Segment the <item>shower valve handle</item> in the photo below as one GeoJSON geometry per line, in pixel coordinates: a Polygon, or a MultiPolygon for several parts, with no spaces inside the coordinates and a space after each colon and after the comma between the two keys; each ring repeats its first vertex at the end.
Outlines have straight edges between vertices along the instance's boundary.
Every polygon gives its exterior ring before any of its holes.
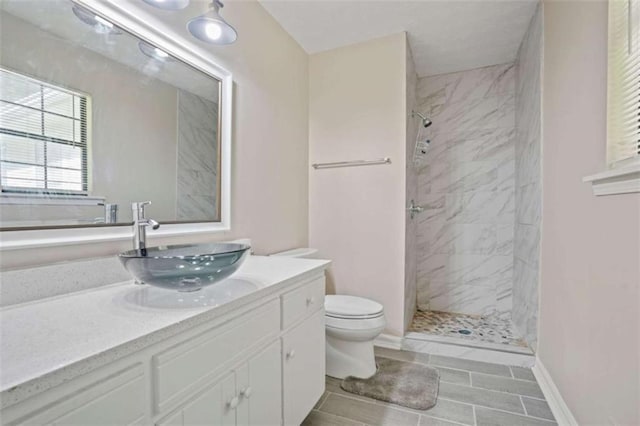
{"type": "Polygon", "coordinates": [[[410,205],[406,210],[410,212],[410,216],[412,220],[414,218],[416,214],[423,212],[425,210],[424,207],[415,204],[414,200],[411,200],[410,205]]]}

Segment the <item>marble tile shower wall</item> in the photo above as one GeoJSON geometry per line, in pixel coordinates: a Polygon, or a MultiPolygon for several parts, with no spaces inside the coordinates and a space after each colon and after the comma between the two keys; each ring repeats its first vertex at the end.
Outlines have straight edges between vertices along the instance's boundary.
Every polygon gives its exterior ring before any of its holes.
{"type": "Polygon", "coordinates": [[[212,220],[216,218],[217,200],[216,174],[217,170],[217,128],[211,125],[217,123],[218,105],[215,103],[185,91],[178,90],[178,151],[177,174],[177,220],[212,220]]]}
{"type": "Polygon", "coordinates": [[[539,263],[541,207],[541,98],[540,83],[541,75],[542,17],[539,5],[521,45],[516,62],[516,172],[515,176],[516,190],[516,211],[513,296],[513,321],[517,329],[535,351],[537,340],[537,330],[539,263]]]}
{"type": "Polygon", "coordinates": [[[498,313],[504,316],[510,315],[512,302],[515,203],[515,69],[512,63],[423,78],[418,80],[418,109],[433,120],[433,126],[420,130],[419,138],[429,138],[431,142],[419,170],[417,202],[427,209],[418,217],[417,266],[418,288],[418,308],[460,313],[485,315],[498,313]]]}
{"type": "MultiPolygon", "coordinates": [[[[415,143],[418,131],[418,121],[409,113],[416,108],[417,76],[410,48],[407,45],[406,74],[406,109],[407,113],[406,122],[406,206],[412,199],[416,200],[417,184],[417,172],[412,162],[415,143]]],[[[417,221],[406,214],[405,239],[405,283],[404,326],[406,331],[411,324],[416,309],[417,283],[416,247],[417,241],[417,221]]]]}

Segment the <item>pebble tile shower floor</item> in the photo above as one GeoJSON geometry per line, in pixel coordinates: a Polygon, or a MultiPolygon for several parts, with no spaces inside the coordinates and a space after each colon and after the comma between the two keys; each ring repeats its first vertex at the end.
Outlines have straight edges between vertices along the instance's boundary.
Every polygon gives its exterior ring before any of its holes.
{"type": "Polygon", "coordinates": [[[487,342],[522,347],[527,347],[526,342],[516,333],[511,320],[494,316],[486,317],[434,311],[417,311],[408,331],[456,338],[465,340],[487,342]]]}
{"type": "Polygon", "coordinates": [[[302,426],[402,426],[423,426],[427,425],[450,426],[460,425],[481,426],[556,426],[554,418],[530,369],[413,352],[376,348],[376,355],[410,362],[426,364],[439,370],[440,376],[439,392],[436,405],[428,410],[415,410],[345,392],[340,387],[340,380],[326,377],[326,391],[304,422],[302,426]]]}

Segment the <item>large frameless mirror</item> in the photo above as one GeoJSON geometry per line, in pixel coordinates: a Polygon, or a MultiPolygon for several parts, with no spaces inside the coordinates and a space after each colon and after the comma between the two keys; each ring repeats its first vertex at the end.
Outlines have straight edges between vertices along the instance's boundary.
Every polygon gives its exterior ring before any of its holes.
{"type": "Polygon", "coordinates": [[[161,223],[218,222],[221,216],[220,80],[182,61],[79,5],[66,0],[2,0],[1,4],[0,105],[0,227],[4,230],[63,227],[109,226],[132,223],[131,202],[152,200],[146,213],[161,223]]]}

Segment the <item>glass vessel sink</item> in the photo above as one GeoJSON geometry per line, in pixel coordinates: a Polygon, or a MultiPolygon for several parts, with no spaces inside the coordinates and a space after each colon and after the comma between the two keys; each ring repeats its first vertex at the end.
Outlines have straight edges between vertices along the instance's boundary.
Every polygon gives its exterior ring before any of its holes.
{"type": "Polygon", "coordinates": [[[203,287],[214,284],[228,277],[236,271],[246,258],[251,247],[245,244],[225,243],[216,243],[214,244],[188,245],[176,245],[153,247],[142,250],[131,250],[118,255],[121,262],[128,272],[141,282],[163,288],[187,292],[199,290],[203,287]]]}

